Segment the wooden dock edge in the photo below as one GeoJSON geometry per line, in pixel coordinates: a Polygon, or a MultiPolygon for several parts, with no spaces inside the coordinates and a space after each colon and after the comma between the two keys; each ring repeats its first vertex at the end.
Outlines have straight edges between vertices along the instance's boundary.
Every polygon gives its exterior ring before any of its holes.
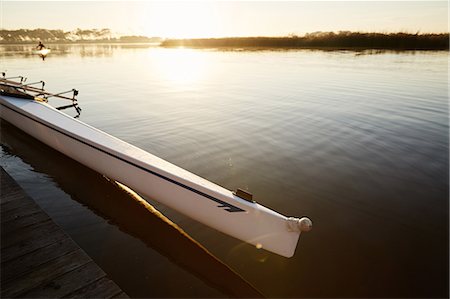
{"type": "Polygon", "coordinates": [[[129,298],[106,274],[24,191],[0,165],[1,250],[0,251],[1,259],[0,298],[129,298]]]}

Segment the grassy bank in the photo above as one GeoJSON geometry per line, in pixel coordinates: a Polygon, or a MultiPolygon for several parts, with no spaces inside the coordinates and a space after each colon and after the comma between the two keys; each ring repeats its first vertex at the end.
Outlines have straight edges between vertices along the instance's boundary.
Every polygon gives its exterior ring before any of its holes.
{"type": "Polygon", "coordinates": [[[241,37],[221,38],[199,39],[169,39],[162,42],[161,46],[168,47],[179,47],[212,48],[230,47],[235,48],[304,48],[323,49],[327,48],[338,49],[379,49],[402,50],[449,50],[449,34],[419,34],[397,33],[388,34],[376,33],[342,32],[338,33],[328,32],[326,33],[320,33],[308,34],[304,36],[274,37],[241,37]]]}

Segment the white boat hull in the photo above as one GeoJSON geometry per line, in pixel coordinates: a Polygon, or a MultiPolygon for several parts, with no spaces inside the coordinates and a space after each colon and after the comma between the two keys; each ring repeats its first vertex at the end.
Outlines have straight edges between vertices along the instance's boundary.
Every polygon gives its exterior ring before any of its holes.
{"type": "Polygon", "coordinates": [[[0,95],[0,114],[1,118],[58,151],[94,170],[127,186],[139,193],[164,204],[210,227],[251,244],[286,257],[293,257],[300,233],[293,223],[298,225],[297,219],[293,220],[256,203],[250,202],[236,196],[232,192],[129,144],[77,120],[55,109],[46,103],[0,95]]]}
{"type": "Polygon", "coordinates": [[[47,48],[35,51],[35,55],[36,54],[44,56],[48,55],[51,51],[50,49],[45,49],[47,48]]]}

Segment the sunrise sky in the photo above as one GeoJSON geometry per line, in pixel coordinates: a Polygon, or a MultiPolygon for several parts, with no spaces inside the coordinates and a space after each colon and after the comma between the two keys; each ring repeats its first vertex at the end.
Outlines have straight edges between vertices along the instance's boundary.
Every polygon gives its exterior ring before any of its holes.
{"type": "Polygon", "coordinates": [[[265,2],[261,1],[207,1],[197,2],[183,1],[179,2],[171,1],[158,2],[150,1],[103,1],[99,2],[85,1],[51,1],[47,2],[37,1],[0,1],[1,14],[0,27],[4,29],[33,29],[37,28],[70,30],[77,29],[109,28],[114,32],[120,34],[186,38],[195,37],[258,36],[281,36],[291,34],[301,35],[305,33],[319,31],[338,31],[342,30],[380,32],[396,32],[401,31],[413,33],[419,31],[423,33],[433,32],[437,33],[448,32],[448,1],[442,1],[317,1],[265,2]]]}

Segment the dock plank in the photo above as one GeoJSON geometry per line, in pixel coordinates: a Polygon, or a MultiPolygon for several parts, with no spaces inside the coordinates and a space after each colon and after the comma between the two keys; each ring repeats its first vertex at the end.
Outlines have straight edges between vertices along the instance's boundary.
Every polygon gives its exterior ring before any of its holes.
{"type": "Polygon", "coordinates": [[[2,188],[2,194],[8,194],[8,196],[1,196],[0,204],[2,205],[7,204],[12,201],[23,198],[22,197],[22,194],[15,189],[13,188],[4,187],[6,188],[2,188]]]}
{"type": "Polygon", "coordinates": [[[32,289],[48,283],[57,277],[65,273],[73,270],[89,262],[90,260],[86,254],[80,250],[75,251],[67,254],[50,261],[38,267],[33,271],[26,274],[15,280],[3,282],[2,291],[2,297],[10,298],[19,296],[32,289]]]}
{"type": "Polygon", "coordinates": [[[23,297],[28,298],[61,298],[65,296],[80,298],[108,298],[115,297],[128,298],[127,294],[122,291],[113,281],[109,279],[104,271],[96,265],[88,255],[55,223],[51,219],[17,184],[0,166],[0,175],[1,245],[1,275],[0,298],[7,298],[23,297]]]}
{"type": "Polygon", "coordinates": [[[32,213],[27,215],[26,215],[12,219],[13,223],[4,222],[4,223],[1,227],[1,233],[4,234],[8,234],[14,232],[15,230],[19,230],[25,227],[39,224],[43,222],[48,221],[48,216],[42,213],[32,213]]]}
{"type": "MultiPolygon", "coordinates": [[[[40,213],[40,211],[32,211],[20,209],[17,209],[17,210],[7,213],[2,213],[1,216],[1,222],[2,224],[6,222],[30,215],[37,214],[35,213],[40,213]]],[[[0,208],[1,210],[1,205],[0,208]]]]}
{"type": "MultiPolygon", "coordinates": [[[[56,231],[60,229],[49,219],[47,220],[36,225],[31,227],[23,227],[20,231],[20,233],[15,232],[6,234],[2,233],[2,237],[4,236],[6,238],[2,238],[1,248],[7,248],[16,244],[21,243],[31,243],[26,241],[38,238],[43,239],[48,237],[52,235],[56,231]]],[[[14,223],[13,228],[6,230],[17,230],[14,223]]]]}
{"type": "Polygon", "coordinates": [[[35,236],[29,239],[22,242],[17,243],[10,247],[1,249],[1,262],[3,263],[12,259],[23,256],[32,252],[38,249],[63,240],[67,237],[61,230],[55,230],[53,234],[45,238],[40,238],[39,236],[35,236]]]}
{"type": "Polygon", "coordinates": [[[102,279],[98,280],[83,288],[75,292],[63,297],[64,298],[111,298],[121,293],[121,290],[117,291],[117,285],[112,281],[103,277],[102,279]]]}
{"type": "Polygon", "coordinates": [[[15,278],[16,278],[25,273],[32,271],[43,264],[68,253],[77,250],[78,246],[69,240],[63,239],[62,241],[53,243],[48,246],[41,248],[30,253],[5,262],[1,264],[1,268],[2,280],[6,282],[15,278]]]}
{"type": "Polygon", "coordinates": [[[61,298],[82,289],[100,279],[105,277],[105,273],[92,261],[88,263],[51,281],[51,282],[22,295],[28,298],[61,298]]]}
{"type": "Polygon", "coordinates": [[[16,199],[9,201],[6,203],[1,204],[0,208],[1,210],[1,214],[4,215],[11,213],[13,211],[18,210],[39,211],[39,209],[36,205],[36,204],[28,202],[23,202],[20,197],[18,200],[16,197],[16,199]]]}

